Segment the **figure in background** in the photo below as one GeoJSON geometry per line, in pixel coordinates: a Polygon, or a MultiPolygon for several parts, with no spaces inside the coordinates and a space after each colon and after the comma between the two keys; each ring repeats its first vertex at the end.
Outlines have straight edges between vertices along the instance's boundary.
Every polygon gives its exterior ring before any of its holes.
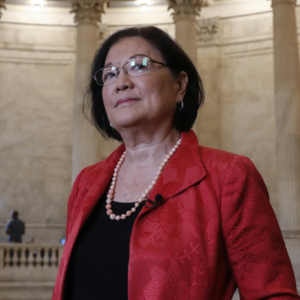
{"type": "Polygon", "coordinates": [[[8,220],[6,227],[6,233],[9,237],[8,238],[8,242],[13,243],[21,243],[22,241],[22,236],[25,232],[25,223],[17,217],[19,216],[18,211],[14,210],[12,213],[12,219],[10,220],[8,220]]]}

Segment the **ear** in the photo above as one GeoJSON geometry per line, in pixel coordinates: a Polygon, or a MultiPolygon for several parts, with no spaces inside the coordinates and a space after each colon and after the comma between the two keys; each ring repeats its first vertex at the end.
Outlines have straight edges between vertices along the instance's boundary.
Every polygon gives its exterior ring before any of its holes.
{"type": "Polygon", "coordinates": [[[177,90],[177,100],[176,98],[177,103],[179,103],[183,100],[186,93],[186,91],[188,83],[188,74],[186,72],[182,71],[181,71],[176,80],[178,89],[177,90]]]}

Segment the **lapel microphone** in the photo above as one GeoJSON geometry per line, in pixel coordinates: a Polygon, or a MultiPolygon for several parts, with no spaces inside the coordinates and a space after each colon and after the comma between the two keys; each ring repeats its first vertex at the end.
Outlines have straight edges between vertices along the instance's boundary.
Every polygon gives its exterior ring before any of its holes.
{"type": "Polygon", "coordinates": [[[151,209],[155,207],[160,201],[162,201],[163,198],[161,194],[157,194],[155,197],[155,201],[153,201],[149,199],[147,199],[145,205],[147,208],[151,208],[151,209]],[[148,204],[149,202],[149,206],[148,204]]]}

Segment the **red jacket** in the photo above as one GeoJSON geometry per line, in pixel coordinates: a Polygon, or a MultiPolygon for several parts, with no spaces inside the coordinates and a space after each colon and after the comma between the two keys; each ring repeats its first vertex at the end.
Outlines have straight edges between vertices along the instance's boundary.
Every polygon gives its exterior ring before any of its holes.
{"type": "MultiPolygon", "coordinates": [[[[182,133],[182,143],[168,163],[149,196],[152,201],[158,193],[163,196],[163,200],[151,210],[144,206],[133,226],[130,244],[128,300],[230,300],[237,286],[243,299],[300,299],[297,293],[293,271],[277,221],[268,198],[268,193],[262,178],[251,161],[247,158],[222,151],[198,146],[198,142],[194,132],[182,133]]],[[[67,222],[67,240],[61,261],[52,300],[62,300],[66,272],[72,249],[79,231],[109,184],[115,167],[124,149],[124,145],[120,145],[106,160],[86,168],[78,175],[69,198],[67,222]]]]}

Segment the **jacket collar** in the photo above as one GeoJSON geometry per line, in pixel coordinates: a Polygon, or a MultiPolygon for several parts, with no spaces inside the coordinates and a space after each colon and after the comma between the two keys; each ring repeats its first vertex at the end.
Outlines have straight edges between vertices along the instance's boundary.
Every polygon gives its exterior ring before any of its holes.
{"type": "MultiPolygon", "coordinates": [[[[154,202],[156,194],[161,194],[164,201],[180,193],[189,187],[200,181],[205,177],[206,173],[201,160],[199,152],[198,140],[194,132],[191,129],[190,131],[181,133],[181,145],[173,155],[166,166],[153,189],[150,193],[148,198],[154,202]]],[[[86,219],[98,201],[105,191],[111,180],[115,167],[117,164],[119,159],[125,150],[125,146],[123,144],[118,147],[106,161],[106,164],[98,174],[97,178],[89,190],[84,200],[83,207],[83,217],[86,219]]]]}
{"type": "Polygon", "coordinates": [[[200,157],[198,142],[198,140],[194,132],[191,129],[190,131],[181,133],[181,144],[177,150],[170,159],[157,182],[152,191],[150,192],[149,199],[153,201],[157,194],[161,194],[163,202],[185,190],[200,181],[207,175],[200,157]]]}

